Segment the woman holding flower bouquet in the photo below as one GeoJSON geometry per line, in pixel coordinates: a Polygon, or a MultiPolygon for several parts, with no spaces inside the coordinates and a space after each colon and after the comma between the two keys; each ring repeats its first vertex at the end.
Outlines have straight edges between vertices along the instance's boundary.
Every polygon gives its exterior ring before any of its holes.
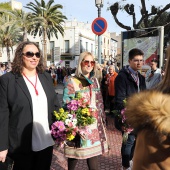
{"type": "Polygon", "coordinates": [[[103,154],[108,151],[107,139],[106,138],[105,129],[103,123],[105,119],[105,116],[103,108],[103,102],[99,84],[97,79],[95,76],[96,64],[94,60],[94,56],[89,52],[82,52],[79,58],[78,65],[76,71],[75,76],[69,78],[65,85],[63,97],[64,104],[66,109],[76,117],[77,121],[77,131],[75,136],[73,140],[66,142],[65,149],[65,156],[68,157],[68,170],[74,170],[78,159],[87,159],[87,163],[90,170],[98,170],[98,157],[96,156],[103,154]],[[78,100],[74,99],[78,98],[78,100]]]}

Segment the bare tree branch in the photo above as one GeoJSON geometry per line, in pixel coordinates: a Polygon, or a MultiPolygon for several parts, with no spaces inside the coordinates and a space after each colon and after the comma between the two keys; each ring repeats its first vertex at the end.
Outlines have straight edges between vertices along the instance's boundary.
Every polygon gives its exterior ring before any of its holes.
{"type": "Polygon", "coordinates": [[[118,20],[117,15],[119,9],[119,5],[120,4],[117,3],[113,4],[111,7],[110,5],[110,9],[115,21],[117,24],[118,25],[122,28],[127,30],[131,30],[131,27],[125,25],[118,20]]]}
{"type": "Polygon", "coordinates": [[[114,17],[115,21],[117,24],[118,25],[122,28],[127,30],[131,30],[131,27],[129,26],[124,25],[123,23],[119,22],[119,20],[118,20],[116,15],[112,16],[114,17]]]}
{"type": "Polygon", "coordinates": [[[144,24],[147,29],[148,25],[148,11],[146,9],[145,0],[141,0],[142,10],[141,8],[142,18],[144,15],[144,24]]]}
{"type": "Polygon", "coordinates": [[[136,16],[134,10],[134,5],[132,4],[130,5],[128,4],[124,6],[125,11],[130,15],[132,15],[133,21],[133,27],[136,28],[136,16]]]}
{"type": "Polygon", "coordinates": [[[158,8],[153,5],[151,7],[151,12],[148,12],[147,8],[146,10],[146,0],[141,0],[141,17],[139,21],[137,23],[136,18],[136,14],[134,9],[134,5],[132,4],[126,4],[124,7],[119,5],[119,3],[117,2],[110,6],[110,9],[115,21],[117,24],[119,26],[124,29],[129,30],[133,29],[131,28],[137,29],[141,26],[145,28],[152,27],[154,27],[157,21],[160,17],[162,13],[163,13],[167,10],[170,9],[170,3],[167,4],[164,8],[160,10],[158,6],[158,8]],[[123,25],[125,24],[121,23],[117,17],[117,13],[124,8],[124,12],[125,10],[127,14],[132,16],[133,27],[131,26],[123,25]],[[150,21],[150,17],[154,18],[150,21]]]}
{"type": "Polygon", "coordinates": [[[153,20],[151,24],[151,26],[154,26],[155,23],[162,13],[169,9],[170,7],[170,3],[168,4],[167,4],[164,8],[159,11],[158,12],[154,19],[153,20]]]}

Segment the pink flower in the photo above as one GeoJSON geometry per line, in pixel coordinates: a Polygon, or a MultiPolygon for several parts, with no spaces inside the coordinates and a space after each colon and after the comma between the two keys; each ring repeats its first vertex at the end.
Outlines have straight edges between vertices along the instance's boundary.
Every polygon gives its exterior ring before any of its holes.
{"type": "Polygon", "coordinates": [[[72,105],[70,108],[70,110],[75,111],[79,108],[78,107],[77,105],[72,105]]]}
{"type": "Polygon", "coordinates": [[[126,119],[126,117],[124,113],[125,111],[125,109],[122,109],[121,112],[122,119],[122,123],[124,123],[126,119]]]}
{"type": "Polygon", "coordinates": [[[76,136],[76,132],[78,132],[73,130],[72,133],[73,136],[76,136]]]}
{"type": "Polygon", "coordinates": [[[126,133],[128,134],[132,132],[133,131],[133,127],[132,129],[128,124],[128,127],[124,126],[122,126],[122,130],[126,133]]]}
{"type": "Polygon", "coordinates": [[[56,128],[57,126],[60,131],[64,131],[66,127],[65,128],[64,122],[60,121],[56,121],[54,124],[56,125],[56,128]]]}
{"type": "Polygon", "coordinates": [[[73,127],[73,123],[71,122],[69,122],[68,125],[68,127],[73,127]]]}
{"type": "Polygon", "coordinates": [[[78,101],[78,106],[80,106],[81,107],[83,103],[83,101],[81,100],[78,101]]]}
{"type": "Polygon", "coordinates": [[[73,105],[77,105],[78,104],[77,100],[72,100],[69,102],[73,105]]]}

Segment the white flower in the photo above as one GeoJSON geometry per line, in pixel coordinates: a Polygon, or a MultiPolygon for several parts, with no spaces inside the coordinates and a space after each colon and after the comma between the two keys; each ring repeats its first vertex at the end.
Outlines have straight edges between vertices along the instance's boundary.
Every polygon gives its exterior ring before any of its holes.
{"type": "Polygon", "coordinates": [[[92,109],[92,111],[94,111],[98,108],[96,106],[91,104],[91,105],[88,107],[92,109]]]}
{"type": "Polygon", "coordinates": [[[68,118],[71,119],[73,118],[73,115],[72,114],[68,114],[68,118]]]}
{"type": "Polygon", "coordinates": [[[72,121],[74,124],[77,124],[77,119],[74,118],[72,121]]]}
{"type": "Polygon", "coordinates": [[[77,119],[73,118],[75,119],[72,120],[73,128],[75,128],[77,124],[77,119]]]}
{"type": "Polygon", "coordinates": [[[65,122],[66,125],[69,125],[72,121],[70,119],[66,119],[65,122]]]}
{"type": "Polygon", "coordinates": [[[75,117],[72,121],[73,123],[77,123],[77,119],[75,117]]]}

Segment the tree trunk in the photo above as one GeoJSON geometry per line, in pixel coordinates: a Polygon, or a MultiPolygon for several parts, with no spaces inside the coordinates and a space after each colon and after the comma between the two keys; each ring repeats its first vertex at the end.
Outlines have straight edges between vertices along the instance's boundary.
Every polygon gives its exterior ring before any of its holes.
{"type": "Polygon", "coordinates": [[[24,27],[23,36],[23,41],[27,41],[27,32],[25,28],[24,27]]]}
{"type": "Polygon", "coordinates": [[[45,66],[47,66],[47,35],[46,28],[43,28],[43,45],[42,43],[43,47],[43,54],[45,66]]]}
{"type": "Polygon", "coordinates": [[[8,45],[6,46],[7,54],[8,67],[10,67],[11,63],[10,58],[10,50],[8,45]]]}

